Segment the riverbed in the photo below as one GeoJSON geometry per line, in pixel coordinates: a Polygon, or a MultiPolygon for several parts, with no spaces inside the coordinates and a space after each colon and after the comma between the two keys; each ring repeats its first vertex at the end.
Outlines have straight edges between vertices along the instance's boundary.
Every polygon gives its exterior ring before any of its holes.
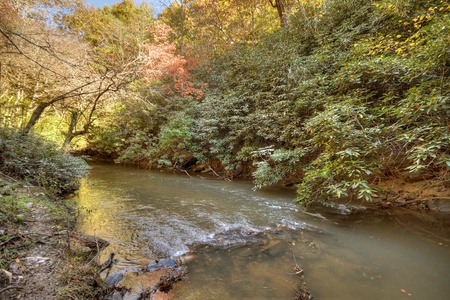
{"type": "Polygon", "coordinates": [[[316,299],[448,299],[450,294],[450,231],[445,222],[427,221],[427,216],[405,210],[377,211],[360,206],[316,207],[305,211],[292,201],[296,196],[291,188],[275,188],[255,191],[250,181],[225,181],[212,177],[147,170],[104,163],[93,163],[91,173],[74,199],[78,202],[79,219],[78,230],[105,239],[110,243],[103,256],[115,251],[119,263],[113,268],[118,269],[134,266],[143,266],[151,260],[160,257],[176,258],[188,254],[194,258],[187,263],[188,271],[187,279],[175,287],[175,299],[293,299],[301,279],[296,272],[295,266],[301,267],[308,288],[316,299]]]}

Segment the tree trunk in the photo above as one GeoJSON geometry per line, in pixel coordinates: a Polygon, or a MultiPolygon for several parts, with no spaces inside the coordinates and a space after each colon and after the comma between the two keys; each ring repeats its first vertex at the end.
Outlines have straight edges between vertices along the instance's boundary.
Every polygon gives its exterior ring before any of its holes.
{"type": "Polygon", "coordinates": [[[71,121],[62,147],[63,148],[68,147],[66,146],[70,143],[74,136],[74,130],[76,126],[78,117],[78,112],[74,111],[72,111],[71,114],[71,121]]]}
{"type": "Polygon", "coordinates": [[[274,6],[277,10],[280,22],[280,26],[283,28],[287,26],[287,22],[285,14],[284,4],[283,0],[274,0],[269,0],[273,8],[274,6]],[[273,1],[274,1],[276,2],[274,3],[273,1]]]}
{"type": "Polygon", "coordinates": [[[47,102],[46,102],[38,105],[38,107],[34,110],[32,115],[29,121],[25,127],[21,132],[23,134],[28,134],[32,128],[36,123],[45,109],[50,105],[52,104],[47,102]]]}
{"type": "Polygon", "coordinates": [[[68,130],[66,134],[65,140],[61,148],[65,148],[69,145],[73,138],[88,133],[89,130],[91,126],[94,121],[94,112],[96,111],[97,105],[101,97],[110,89],[112,85],[109,85],[108,87],[99,93],[98,94],[95,99],[93,103],[93,105],[87,118],[87,123],[83,126],[83,130],[75,131],[75,129],[77,125],[79,113],[75,111],[72,111],[71,120],[68,130]]]}
{"type": "Polygon", "coordinates": [[[39,119],[46,108],[51,105],[55,103],[65,99],[83,95],[84,94],[90,94],[90,92],[85,92],[73,93],[79,90],[81,91],[84,88],[96,82],[92,81],[74,89],[54,98],[51,100],[47,102],[40,103],[36,109],[34,110],[32,115],[29,121],[25,127],[21,132],[23,134],[27,135],[34,126],[39,119]]]}

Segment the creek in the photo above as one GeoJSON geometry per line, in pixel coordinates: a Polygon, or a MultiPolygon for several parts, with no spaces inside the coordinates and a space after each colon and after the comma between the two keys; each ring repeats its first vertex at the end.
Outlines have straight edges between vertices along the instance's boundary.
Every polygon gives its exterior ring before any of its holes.
{"type": "Polygon", "coordinates": [[[188,270],[187,279],[174,287],[175,299],[191,300],[216,299],[293,299],[300,279],[295,273],[294,266],[299,265],[303,270],[308,289],[316,299],[450,299],[450,232],[446,222],[430,222],[421,213],[412,213],[405,210],[381,211],[357,208],[358,213],[351,213],[343,205],[336,208],[315,207],[305,211],[292,201],[295,196],[293,189],[277,188],[255,191],[250,181],[238,181],[228,182],[210,177],[145,170],[102,163],[92,163],[91,175],[83,184],[76,198],[80,212],[78,230],[107,240],[110,244],[100,259],[104,259],[112,251],[120,261],[114,268],[118,269],[133,266],[143,266],[153,259],[160,257],[175,258],[188,253],[194,258],[187,263],[188,270]]]}

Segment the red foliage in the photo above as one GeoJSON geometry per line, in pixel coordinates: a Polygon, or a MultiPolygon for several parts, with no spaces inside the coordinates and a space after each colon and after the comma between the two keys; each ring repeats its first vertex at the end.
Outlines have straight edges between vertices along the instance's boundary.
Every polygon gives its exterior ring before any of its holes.
{"type": "Polygon", "coordinates": [[[169,26],[157,21],[152,31],[154,38],[154,42],[144,45],[145,52],[144,61],[144,72],[145,76],[148,81],[155,79],[166,81],[168,80],[172,82],[163,86],[164,90],[169,93],[178,93],[183,97],[192,96],[199,100],[203,95],[203,90],[195,87],[194,83],[191,81],[192,77],[190,70],[190,63],[182,56],[176,53],[176,45],[168,39],[173,30],[169,26]]]}

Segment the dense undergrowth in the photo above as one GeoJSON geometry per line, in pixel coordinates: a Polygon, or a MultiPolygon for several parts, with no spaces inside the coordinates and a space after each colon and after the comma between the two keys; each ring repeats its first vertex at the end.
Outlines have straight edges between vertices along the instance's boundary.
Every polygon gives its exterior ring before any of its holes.
{"type": "Polygon", "coordinates": [[[54,143],[49,141],[38,135],[31,134],[25,135],[16,130],[5,128],[0,128],[0,171],[11,176],[24,180],[31,185],[36,185],[41,187],[54,196],[61,196],[72,192],[78,189],[80,185],[80,180],[87,175],[88,166],[84,160],[72,156],[68,154],[54,143]]]}
{"type": "Polygon", "coordinates": [[[258,188],[281,182],[298,183],[298,201],[305,202],[345,197],[371,200],[375,190],[372,184],[391,176],[403,177],[424,175],[442,179],[448,178],[450,167],[449,147],[450,143],[450,79],[450,4],[446,1],[392,1],[341,0],[328,2],[319,9],[315,4],[304,5],[303,9],[290,17],[289,26],[269,35],[257,44],[238,46],[227,54],[215,58],[197,70],[197,79],[209,84],[204,97],[201,101],[174,98],[145,109],[133,102],[122,103],[108,122],[92,131],[89,148],[117,156],[118,162],[177,167],[185,167],[195,162],[214,164],[216,171],[231,177],[252,175],[258,188]]]}

